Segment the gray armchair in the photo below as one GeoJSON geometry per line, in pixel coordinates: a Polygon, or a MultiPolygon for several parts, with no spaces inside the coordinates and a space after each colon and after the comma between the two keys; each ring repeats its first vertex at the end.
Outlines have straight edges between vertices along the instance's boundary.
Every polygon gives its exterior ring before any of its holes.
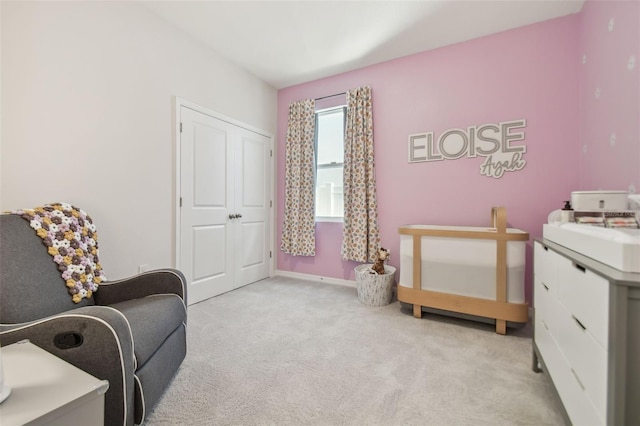
{"type": "Polygon", "coordinates": [[[146,415],[156,404],[177,371],[186,354],[186,282],[181,272],[173,269],[162,269],[141,274],[128,279],[103,282],[91,299],[84,299],[79,303],[73,303],[58,269],[40,238],[22,217],[4,213],[0,218],[0,345],[5,346],[25,339],[98,378],[108,380],[110,385],[105,397],[105,425],[123,425],[142,424],[146,415]]]}

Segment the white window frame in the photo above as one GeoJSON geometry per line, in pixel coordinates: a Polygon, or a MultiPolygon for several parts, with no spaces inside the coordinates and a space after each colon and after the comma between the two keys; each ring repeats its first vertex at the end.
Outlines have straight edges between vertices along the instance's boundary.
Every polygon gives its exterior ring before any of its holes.
{"type": "MultiPolygon", "coordinates": [[[[317,172],[319,168],[331,168],[340,166],[344,171],[344,160],[340,163],[318,164],[317,160],[318,144],[318,118],[319,114],[326,113],[337,110],[342,110],[344,123],[346,124],[346,118],[347,110],[346,105],[339,105],[337,106],[325,108],[315,111],[315,134],[314,147],[316,154],[316,158],[314,172],[314,191],[317,191],[317,172]]],[[[339,217],[335,216],[321,216],[315,215],[315,222],[331,222],[342,223],[344,219],[344,215],[339,217]]],[[[314,210],[316,201],[314,200],[314,210]]]]}

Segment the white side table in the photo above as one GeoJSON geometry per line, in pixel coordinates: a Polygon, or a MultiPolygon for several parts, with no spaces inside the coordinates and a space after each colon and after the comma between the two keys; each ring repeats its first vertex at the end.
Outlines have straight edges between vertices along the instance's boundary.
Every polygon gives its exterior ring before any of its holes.
{"type": "Polygon", "coordinates": [[[0,426],[26,425],[76,425],[91,426],[104,424],[104,393],[109,389],[108,381],[96,378],[27,341],[22,341],[2,348],[2,359],[6,384],[11,388],[11,394],[0,406],[0,426]]]}

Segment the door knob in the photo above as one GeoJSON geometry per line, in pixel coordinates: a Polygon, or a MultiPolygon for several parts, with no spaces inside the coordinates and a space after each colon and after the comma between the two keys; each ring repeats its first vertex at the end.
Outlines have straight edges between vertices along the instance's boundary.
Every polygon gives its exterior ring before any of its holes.
{"type": "Polygon", "coordinates": [[[236,213],[236,218],[242,218],[242,215],[238,213],[237,215],[236,213]]]}
{"type": "Polygon", "coordinates": [[[231,220],[236,218],[236,215],[232,214],[229,214],[228,216],[231,220]]]}

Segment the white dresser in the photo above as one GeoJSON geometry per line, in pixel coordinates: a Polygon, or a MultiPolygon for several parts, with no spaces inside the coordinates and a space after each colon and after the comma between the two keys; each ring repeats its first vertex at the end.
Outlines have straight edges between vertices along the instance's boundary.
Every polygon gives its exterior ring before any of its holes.
{"type": "Polygon", "coordinates": [[[546,239],[537,239],[534,244],[534,371],[545,370],[550,376],[571,422],[575,425],[640,425],[640,273],[623,272],[610,267],[546,239]]]}
{"type": "Polygon", "coordinates": [[[27,425],[81,425],[85,426],[104,425],[104,394],[108,388],[108,381],[99,380],[74,366],[58,358],[27,341],[2,347],[2,359],[6,384],[11,388],[11,394],[0,406],[0,426],[27,425]]]}

